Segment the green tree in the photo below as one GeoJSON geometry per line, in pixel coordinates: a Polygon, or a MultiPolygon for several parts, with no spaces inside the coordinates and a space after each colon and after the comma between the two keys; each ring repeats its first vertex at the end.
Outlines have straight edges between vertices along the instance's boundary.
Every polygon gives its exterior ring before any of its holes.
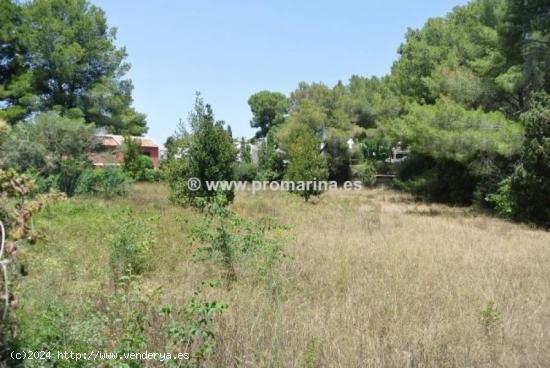
{"type": "Polygon", "coordinates": [[[400,177],[415,185],[414,191],[427,195],[433,199],[458,203],[468,203],[472,200],[476,189],[480,191],[478,197],[483,199],[506,174],[507,164],[518,157],[523,137],[522,125],[509,120],[500,112],[485,113],[481,110],[469,110],[452,101],[440,101],[434,105],[422,105],[414,104],[409,107],[409,113],[400,118],[389,121],[381,126],[388,137],[393,137],[393,142],[401,142],[410,148],[412,156],[403,163],[406,175],[400,177]]]}
{"type": "Polygon", "coordinates": [[[534,96],[531,110],[522,115],[522,121],[525,127],[525,139],[522,150],[521,164],[516,169],[509,183],[512,194],[514,218],[525,219],[550,227],[550,95],[543,93],[539,93],[534,96]]]}
{"type": "Polygon", "coordinates": [[[13,168],[20,172],[33,170],[45,175],[58,173],[62,160],[75,160],[83,163],[87,161],[87,153],[91,151],[95,145],[93,135],[93,125],[84,124],[83,119],[72,119],[60,116],[57,112],[39,113],[31,120],[12,127],[4,142],[0,147],[0,166],[6,168],[13,168]]]}
{"type": "Polygon", "coordinates": [[[108,27],[104,11],[84,0],[39,0],[13,5],[10,1],[2,0],[0,7],[0,16],[4,19],[7,12],[13,32],[2,32],[2,38],[8,40],[7,66],[2,72],[0,100],[7,105],[0,115],[13,123],[35,111],[55,110],[70,118],[84,118],[86,122],[105,127],[111,132],[139,135],[146,131],[145,115],[136,112],[132,107],[132,81],[122,78],[129,69],[129,64],[125,63],[126,51],[114,45],[116,29],[108,27]],[[4,33],[14,35],[15,39],[9,39],[4,33]]]}
{"type": "Polygon", "coordinates": [[[405,41],[399,49],[400,58],[393,65],[390,79],[398,91],[413,101],[432,104],[442,95],[468,107],[505,111],[509,117],[515,119],[529,108],[530,95],[539,90],[550,91],[550,80],[546,77],[550,71],[550,38],[547,0],[474,0],[463,6],[457,7],[445,17],[430,18],[420,30],[408,30],[405,41]]]}
{"type": "Polygon", "coordinates": [[[31,75],[25,62],[26,60],[27,52],[23,43],[22,30],[23,14],[21,6],[10,0],[0,0],[0,61],[0,99],[5,105],[0,112],[0,117],[11,123],[19,120],[28,114],[37,101],[37,97],[32,90],[30,80],[31,75]]]}
{"type": "Polygon", "coordinates": [[[47,191],[51,189],[58,189],[70,196],[74,194],[80,175],[89,164],[87,155],[95,146],[93,135],[93,125],[85,124],[83,119],[70,119],[53,112],[37,114],[32,120],[24,122],[10,128],[10,132],[0,147],[0,167],[7,168],[13,168],[20,172],[27,172],[32,173],[38,184],[37,189],[47,191]]]}
{"type": "Polygon", "coordinates": [[[261,91],[249,97],[248,103],[252,111],[253,117],[250,123],[251,127],[260,129],[256,134],[257,137],[266,137],[270,129],[284,122],[288,112],[289,102],[285,95],[279,92],[261,91]]]}
{"type": "Polygon", "coordinates": [[[320,143],[311,129],[307,127],[303,127],[297,134],[289,146],[289,156],[290,162],[285,175],[285,180],[296,183],[295,192],[304,198],[306,203],[311,196],[317,196],[321,194],[323,189],[318,183],[328,180],[328,168],[326,159],[320,151],[320,143]],[[297,183],[306,184],[300,188],[297,183]],[[312,184],[316,181],[316,185],[312,184]]]}
{"type": "Polygon", "coordinates": [[[506,0],[506,6],[501,26],[499,28],[499,34],[503,52],[506,58],[505,69],[497,79],[498,84],[512,95],[519,111],[525,111],[529,109],[529,101],[532,94],[540,89],[550,92],[550,51],[550,23],[548,15],[548,2],[544,0],[532,0],[528,1],[516,0],[506,0]]]}
{"type": "Polygon", "coordinates": [[[398,116],[403,111],[403,104],[400,98],[391,88],[387,77],[383,78],[372,77],[371,79],[353,75],[350,79],[349,84],[345,87],[344,108],[354,124],[366,128],[375,128],[378,122],[384,120],[398,116]]]}
{"type": "Polygon", "coordinates": [[[365,129],[353,123],[351,110],[348,106],[349,101],[346,89],[340,82],[332,89],[321,83],[306,84],[302,82],[291,95],[291,104],[290,113],[286,123],[276,131],[276,140],[283,149],[288,150],[296,135],[305,126],[311,129],[322,142],[325,151],[328,156],[330,178],[339,182],[348,180],[351,172],[350,167],[350,154],[346,141],[351,138],[361,134],[365,129]]]}
{"type": "Polygon", "coordinates": [[[153,169],[153,164],[151,158],[148,156],[143,154],[141,150],[141,140],[128,136],[124,136],[124,143],[123,152],[124,156],[122,166],[123,171],[135,180],[149,180],[150,176],[149,174],[153,169]]]}
{"type": "Polygon", "coordinates": [[[223,181],[229,181],[233,179],[233,167],[236,160],[236,151],[232,141],[224,127],[223,122],[215,120],[211,106],[204,103],[202,98],[197,93],[194,109],[189,116],[189,123],[191,130],[181,157],[171,161],[168,168],[168,178],[171,190],[171,199],[176,203],[201,207],[208,203],[219,193],[224,194],[228,200],[232,200],[234,194],[232,190],[222,190],[208,189],[206,182],[223,181]],[[194,187],[189,181],[191,178],[196,179],[200,185],[194,187]]]}

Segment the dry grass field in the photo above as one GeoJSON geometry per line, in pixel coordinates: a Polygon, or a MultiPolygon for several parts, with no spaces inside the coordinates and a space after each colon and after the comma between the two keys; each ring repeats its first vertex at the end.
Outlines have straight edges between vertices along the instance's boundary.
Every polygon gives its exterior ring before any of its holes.
{"type": "MultiPolygon", "coordinates": [[[[334,191],[326,193],[312,203],[304,203],[299,197],[284,193],[238,193],[231,209],[247,219],[270,217],[287,226],[287,230],[273,230],[280,239],[284,255],[267,282],[259,282],[249,262],[236,265],[237,279],[230,288],[216,288],[206,292],[209,297],[226,302],[230,307],[217,318],[215,326],[217,346],[204,365],[211,367],[548,367],[550,363],[550,233],[488,217],[471,209],[419,203],[400,193],[378,189],[353,192],[334,191]]],[[[46,235],[36,245],[23,251],[21,257],[29,272],[20,282],[21,307],[19,311],[21,348],[36,347],[40,339],[49,340],[52,333],[60,342],[82,347],[91,345],[109,348],[119,336],[107,327],[98,332],[99,322],[91,320],[95,310],[108,309],[107,301],[112,285],[109,269],[109,240],[122,226],[119,220],[128,210],[145,220],[142,231],[152,239],[151,268],[144,273],[141,282],[145,290],[162,289],[161,303],[184,304],[193,290],[203,280],[221,276],[215,265],[196,261],[192,255],[195,242],[190,241],[189,230],[202,214],[174,206],[168,202],[166,187],[151,184],[138,186],[128,198],[109,201],[77,199],[52,207],[39,217],[36,227],[46,235]],[[51,314],[51,305],[57,305],[55,313],[51,314]]],[[[157,322],[147,327],[148,351],[165,349],[157,322]]]]}

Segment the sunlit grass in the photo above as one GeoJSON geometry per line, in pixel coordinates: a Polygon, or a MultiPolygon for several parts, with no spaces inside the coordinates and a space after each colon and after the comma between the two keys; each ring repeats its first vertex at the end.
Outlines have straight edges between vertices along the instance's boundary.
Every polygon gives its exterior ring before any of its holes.
{"type": "MultiPolygon", "coordinates": [[[[550,233],[484,216],[468,209],[418,203],[401,194],[386,190],[365,190],[360,192],[329,192],[313,203],[304,203],[299,197],[284,193],[239,193],[231,208],[246,218],[273,217],[290,228],[281,236],[285,256],[277,268],[271,285],[260,284],[249,267],[239,266],[233,287],[209,291],[209,296],[229,303],[229,310],[217,321],[218,348],[208,362],[208,366],[274,366],[371,367],[544,366],[550,359],[550,233]]],[[[33,326],[44,324],[44,313],[52,303],[62,306],[67,334],[86,334],[87,313],[112,286],[109,264],[109,243],[128,215],[148,220],[142,232],[153,239],[151,270],[144,273],[142,283],[146,289],[163,288],[162,302],[183,304],[202,280],[222,277],[215,265],[195,261],[189,231],[202,215],[198,211],[172,206],[167,199],[167,189],[159,184],[138,185],[129,197],[115,200],[75,199],[53,206],[38,218],[37,227],[44,235],[42,240],[22,252],[21,259],[28,273],[20,282],[21,309],[18,313],[23,344],[32,340],[33,326]]],[[[118,336],[94,336],[98,339],[114,339],[118,336]]]]}

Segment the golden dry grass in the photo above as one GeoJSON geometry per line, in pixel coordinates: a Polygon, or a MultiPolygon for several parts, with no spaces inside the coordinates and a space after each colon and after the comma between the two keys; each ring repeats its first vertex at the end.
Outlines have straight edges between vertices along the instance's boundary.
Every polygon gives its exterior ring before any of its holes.
{"type": "MultiPolygon", "coordinates": [[[[550,363],[550,233],[478,214],[470,209],[414,203],[406,195],[381,189],[356,192],[337,191],[326,193],[316,203],[304,203],[300,198],[284,193],[239,193],[232,207],[240,215],[250,218],[269,216],[290,226],[283,250],[288,257],[277,267],[272,289],[254,283],[244,268],[238,269],[239,278],[232,288],[211,291],[211,296],[224,300],[231,307],[219,318],[217,327],[218,347],[206,365],[216,367],[547,367],[550,363]],[[483,309],[494,319],[481,318],[483,309]]],[[[189,227],[200,215],[193,211],[176,207],[168,203],[166,189],[159,185],[140,185],[128,199],[101,203],[106,213],[127,206],[142,212],[143,216],[157,216],[147,231],[154,235],[154,269],[143,281],[151,287],[162,286],[166,301],[183,303],[200,280],[216,276],[217,270],[210,265],[195,262],[190,255],[189,227]]],[[[27,277],[22,286],[24,297],[32,298],[39,288],[56,294],[62,281],[65,298],[83,298],[82,285],[99,287],[108,278],[101,269],[108,257],[104,241],[117,226],[104,219],[92,225],[56,219],[45,243],[54,249],[30,250],[27,256],[55,263],[55,268],[43,266],[27,277]]],[[[30,314],[34,301],[24,306],[30,314]]]]}
{"type": "Polygon", "coordinates": [[[294,239],[284,248],[294,259],[284,265],[283,273],[291,290],[273,303],[251,296],[239,295],[238,310],[225,317],[223,364],[232,364],[231,357],[241,354],[249,365],[271,363],[282,366],[296,366],[310,354],[315,366],[336,367],[395,366],[467,367],[471,366],[542,367],[550,363],[550,234],[484,216],[474,216],[466,210],[437,205],[421,205],[409,202],[406,197],[382,189],[358,192],[329,192],[313,205],[303,203],[290,196],[271,193],[239,196],[234,206],[238,212],[251,217],[263,215],[275,216],[291,226],[294,239]],[[501,318],[487,325],[481,321],[481,312],[492,300],[501,318]],[[265,333],[273,339],[266,356],[258,356],[258,352],[266,352],[265,333]]]}

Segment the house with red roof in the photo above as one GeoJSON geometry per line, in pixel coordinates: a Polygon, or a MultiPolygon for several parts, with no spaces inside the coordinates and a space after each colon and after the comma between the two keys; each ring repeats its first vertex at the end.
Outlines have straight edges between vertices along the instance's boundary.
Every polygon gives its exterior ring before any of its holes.
{"type": "MultiPolygon", "coordinates": [[[[95,167],[111,166],[120,166],[124,158],[123,147],[124,141],[124,137],[120,135],[106,134],[96,134],[95,136],[97,140],[98,148],[89,154],[89,158],[95,167]]],[[[160,147],[152,139],[144,137],[132,137],[133,139],[138,140],[141,144],[141,153],[151,158],[154,168],[158,170],[160,163],[160,147]]]]}

